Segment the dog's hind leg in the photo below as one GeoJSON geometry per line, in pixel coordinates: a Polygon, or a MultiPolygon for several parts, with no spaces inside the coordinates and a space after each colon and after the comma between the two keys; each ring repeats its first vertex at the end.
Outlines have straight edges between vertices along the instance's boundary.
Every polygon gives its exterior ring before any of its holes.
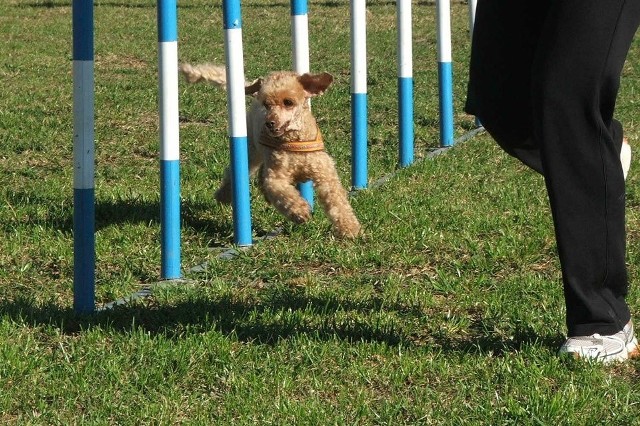
{"type": "MultiPolygon", "coordinates": [[[[233,198],[233,194],[231,182],[231,168],[227,167],[224,172],[223,178],[219,188],[215,194],[215,199],[222,204],[231,204],[233,198]]],[[[254,176],[262,164],[262,155],[253,143],[249,141],[248,146],[249,173],[250,177],[254,176]]]]}
{"type": "Polygon", "coordinates": [[[223,178],[220,185],[218,189],[215,193],[215,199],[219,202],[223,204],[231,204],[233,198],[232,194],[231,177],[231,168],[227,167],[224,172],[223,178]]]}

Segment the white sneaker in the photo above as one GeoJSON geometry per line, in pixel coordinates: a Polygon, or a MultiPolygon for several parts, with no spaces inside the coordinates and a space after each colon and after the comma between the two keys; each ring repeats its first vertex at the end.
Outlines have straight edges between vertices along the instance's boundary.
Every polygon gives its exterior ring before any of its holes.
{"type": "Polygon", "coordinates": [[[632,322],[630,321],[621,331],[613,335],[607,335],[603,336],[597,333],[589,336],[585,336],[569,337],[561,347],[559,351],[560,355],[568,354],[577,359],[583,359],[606,363],[617,361],[622,361],[640,356],[640,348],[636,339],[632,322]]]}
{"type": "Polygon", "coordinates": [[[631,163],[631,149],[627,139],[623,139],[623,143],[621,149],[620,158],[622,166],[624,176],[625,180],[626,180],[631,163]]]}

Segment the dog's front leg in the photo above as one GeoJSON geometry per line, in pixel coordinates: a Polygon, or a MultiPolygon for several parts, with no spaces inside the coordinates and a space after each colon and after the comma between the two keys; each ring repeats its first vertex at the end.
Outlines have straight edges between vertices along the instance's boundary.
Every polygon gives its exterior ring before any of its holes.
{"type": "MultiPolygon", "coordinates": [[[[335,236],[339,238],[355,238],[361,234],[361,226],[349,202],[346,191],[341,184],[337,172],[334,167],[327,167],[322,173],[314,177],[314,182],[317,193],[318,201],[323,207],[327,216],[331,222],[335,236]]],[[[327,161],[328,164],[332,164],[327,161]]]]}
{"type": "Polygon", "coordinates": [[[311,219],[311,209],[308,203],[300,194],[294,185],[287,178],[280,178],[273,176],[263,176],[260,180],[260,187],[268,202],[274,206],[278,211],[290,220],[298,224],[306,222],[311,219]]]}

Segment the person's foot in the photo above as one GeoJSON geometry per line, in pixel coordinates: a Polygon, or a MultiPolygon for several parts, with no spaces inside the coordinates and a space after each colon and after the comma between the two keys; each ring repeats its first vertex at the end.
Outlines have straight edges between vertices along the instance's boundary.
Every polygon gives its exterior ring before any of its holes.
{"type": "Polygon", "coordinates": [[[626,179],[630,168],[631,160],[631,148],[626,138],[624,138],[621,149],[620,158],[622,166],[624,177],[626,181],[626,179]]]}
{"type": "Polygon", "coordinates": [[[623,361],[632,358],[640,357],[640,348],[634,333],[633,323],[630,321],[619,333],[611,335],[605,335],[595,334],[587,336],[583,336],[569,337],[561,347],[559,351],[559,355],[570,355],[577,359],[583,359],[606,363],[617,361],[623,361]]]}

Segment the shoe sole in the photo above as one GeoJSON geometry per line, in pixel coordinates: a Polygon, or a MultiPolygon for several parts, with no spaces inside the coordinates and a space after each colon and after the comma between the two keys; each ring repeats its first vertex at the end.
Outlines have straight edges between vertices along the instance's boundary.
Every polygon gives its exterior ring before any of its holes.
{"type": "Polygon", "coordinates": [[[624,178],[626,180],[631,163],[631,148],[626,139],[622,143],[620,158],[623,171],[624,178]]]}

